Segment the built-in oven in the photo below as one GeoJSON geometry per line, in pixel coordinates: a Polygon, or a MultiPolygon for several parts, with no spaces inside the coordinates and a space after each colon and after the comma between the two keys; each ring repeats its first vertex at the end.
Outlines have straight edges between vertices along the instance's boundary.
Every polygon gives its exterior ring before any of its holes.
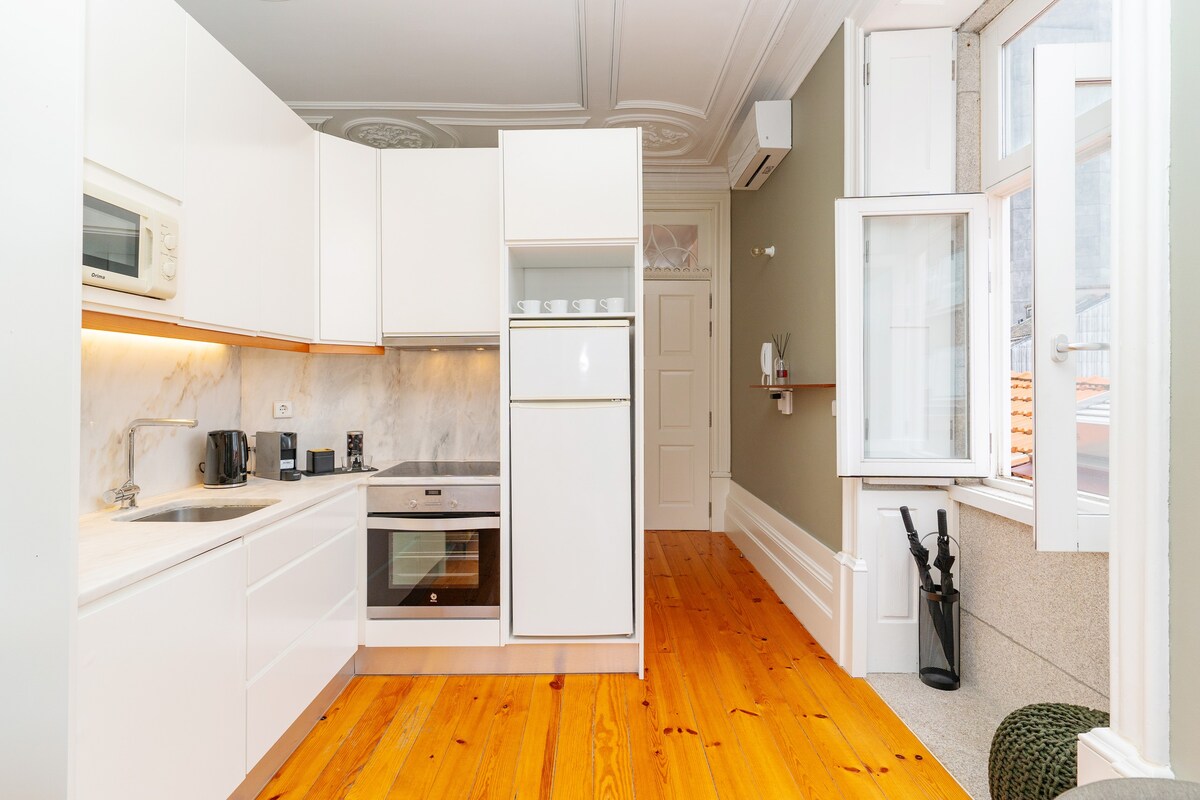
{"type": "Polygon", "coordinates": [[[373,486],[368,487],[367,554],[367,617],[374,619],[419,618],[499,618],[500,566],[499,486],[466,485],[418,486],[373,486]]]}

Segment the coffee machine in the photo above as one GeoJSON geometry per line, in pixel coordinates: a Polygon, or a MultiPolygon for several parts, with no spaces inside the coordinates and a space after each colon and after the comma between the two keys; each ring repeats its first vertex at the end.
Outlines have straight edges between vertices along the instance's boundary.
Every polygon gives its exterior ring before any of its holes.
{"type": "Polygon", "coordinates": [[[301,479],[301,473],[297,466],[298,434],[294,432],[266,431],[258,431],[255,436],[255,476],[263,478],[285,481],[292,481],[301,479]]]}

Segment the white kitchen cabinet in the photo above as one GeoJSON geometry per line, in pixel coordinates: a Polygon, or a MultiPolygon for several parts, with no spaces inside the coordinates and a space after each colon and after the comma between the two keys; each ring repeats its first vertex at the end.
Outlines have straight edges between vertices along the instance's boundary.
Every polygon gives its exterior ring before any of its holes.
{"type": "Polygon", "coordinates": [[[499,157],[497,149],[387,150],[380,152],[382,244],[382,328],[384,335],[498,334],[500,327],[501,309],[499,157]]]}
{"type": "Polygon", "coordinates": [[[86,21],[85,118],[84,157],[176,200],[182,199],[184,162],[186,13],[175,3],[162,0],[88,0],[86,21]]]}
{"type": "Polygon", "coordinates": [[[640,144],[638,128],[595,130],[535,130],[501,131],[500,147],[503,160],[504,237],[508,242],[562,240],[638,239],[641,223],[640,192],[640,144]]]}
{"type": "Polygon", "coordinates": [[[189,19],[187,27],[184,215],[181,224],[180,291],[185,293],[184,318],[198,324],[310,340],[315,331],[316,134],[197,23],[189,19]]]}
{"type": "Polygon", "coordinates": [[[320,215],[319,280],[319,337],[323,342],[375,345],[379,340],[378,300],[379,270],[378,253],[379,153],[377,149],[325,134],[319,134],[319,201],[320,215]]]}
{"type": "Polygon", "coordinates": [[[170,798],[204,800],[228,796],[245,777],[245,552],[239,540],[192,559],[81,609],[78,627],[77,762],[76,791],[80,800],[129,800],[170,798]]]}
{"type": "Polygon", "coordinates": [[[246,624],[246,747],[244,755],[247,771],[251,770],[351,658],[358,646],[356,545],[359,493],[353,490],[268,527],[247,537],[246,624]]]}
{"type": "Polygon", "coordinates": [[[510,410],[511,455],[512,627],[513,636],[593,636],[626,635],[634,633],[634,547],[632,495],[630,406],[628,401],[579,401],[555,403],[513,403],[510,410]]]}

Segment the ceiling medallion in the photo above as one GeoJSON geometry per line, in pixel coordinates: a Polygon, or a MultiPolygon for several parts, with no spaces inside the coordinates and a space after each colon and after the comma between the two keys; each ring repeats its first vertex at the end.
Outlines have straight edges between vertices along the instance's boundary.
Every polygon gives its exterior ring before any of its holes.
{"type": "Polygon", "coordinates": [[[413,149],[430,148],[434,146],[433,138],[420,131],[399,123],[379,122],[370,122],[352,126],[346,131],[349,137],[374,147],[384,149],[413,149]]]}
{"type": "Polygon", "coordinates": [[[681,128],[658,123],[647,122],[642,127],[643,148],[650,150],[659,150],[674,149],[682,145],[690,136],[689,132],[681,128]]]}

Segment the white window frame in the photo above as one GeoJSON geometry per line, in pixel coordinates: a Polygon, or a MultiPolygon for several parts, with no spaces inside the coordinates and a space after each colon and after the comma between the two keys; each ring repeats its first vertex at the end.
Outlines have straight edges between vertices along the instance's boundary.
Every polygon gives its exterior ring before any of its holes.
{"type": "Polygon", "coordinates": [[[986,199],[980,193],[906,196],[846,198],[835,201],[836,253],[838,474],[843,477],[981,477],[991,472],[990,431],[990,369],[988,354],[990,335],[987,270],[989,243],[986,199]],[[966,301],[968,312],[967,388],[968,456],[961,459],[921,458],[867,458],[865,454],[864,398],[863,218],[875,216],[905,216],[960,214],[967,215],[967,258],[969,276],[966,301]]]}
{"type": "MultiPolygon", "coordinates": [[[[951,499],[1030,525],[1034,525],[1033,483],[1024,479],[1011,477],[1011,391],[1009,375],[1010,314],[1009,237],[1008,198],[1032,186],[1033,148],[1031,143],[1005,157],[1002,150],[1004,142],[1004,46],[1055,4],[1058,0],[1015,0],[981,32],[981,178],[989,206],[989,222],[992,234],[990,257],[992,300],[990,394],[993,412],[993,463],[991,476],[982,479],[979,485],[962,485],[951,488],[951,499]]],[[[1111,100],[1076,117],[1076,159],[1099,152],[1111,144],[1111,100]]],[[[1077,502],[1080,531],[1089,551],[1107,551],[1109,499],[1079,492],[1077,502]]]]}

